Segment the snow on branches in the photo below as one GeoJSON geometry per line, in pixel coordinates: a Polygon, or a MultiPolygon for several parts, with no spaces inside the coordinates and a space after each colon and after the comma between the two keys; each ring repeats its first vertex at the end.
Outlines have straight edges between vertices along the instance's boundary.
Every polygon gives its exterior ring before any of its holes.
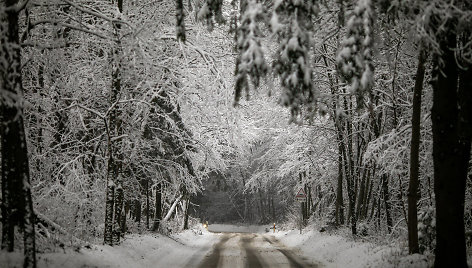
{"type": "Polygon", "coordinates": [[[257,22],[263,15],[263,8],[261,4],[256,2],[256,0],[249,0],[244,12],[241,16],[241,23],[237,30],[236,44],[239,53],[236,61],[235,80],[235,104],[239,101],[242,92],[244,89],[249,97],[249,85],[247,76],[251,77],[251,81],[255,87],[258,87],[260,82],[260,78],[267,74],[268,69],[261,46],[259,38],[260,32],[257,22]]]}
{"type": "Polygon", "coordinates": [[[186,38],[185,31],[184,14],[183,7],[183,0],[176,0],[176,35],[177,39],[183,42],[185,42],[186,38]]]}
{"type": "Polygon", "coordinates": [[[317,13],[317,7],[314,1],[305,1],[293,0],[287,1],[277,0],[274,4],[274,13],[270,22],[272,31],[279,33],[280,45],[277,51],[276,59],[273,65],[274,70],[280,77],[284,90],[280,101],[285,106],[289,107],[293,116],[300,112],[300,108],[303,104],[312,103],[315,99],[315,95],[312,89],[312,69],[309,63],[309,31],[311,27],[311,17],[317,13]],[[278,18],[282,18],[285,22],[280,23],[278,18]]]}
{"type": "Polygon", "coordinates": [[[372,0],[360,0],[347,24],[347,34],[343,42],[340,50],[336,59],[338,68],[342,79],[349,84],[349,91],[357,96],[357,106],[362,108],[364,93],[369,92],[373,84],[374,69],[372,57],[373,43],[373,26],[374,14],[372,0]]]}
{"type": "Polygon", "coordinates": [[[211,31],[212,30],[214,26],[212,19],[214,15],[216,21],[219,23],[223,23],[224,19],[222,13],[223,0],[206,0],[204,4],[200,10],[197,16],[199,20],[201,20],[205,19],[209,30],[211,31]]]}

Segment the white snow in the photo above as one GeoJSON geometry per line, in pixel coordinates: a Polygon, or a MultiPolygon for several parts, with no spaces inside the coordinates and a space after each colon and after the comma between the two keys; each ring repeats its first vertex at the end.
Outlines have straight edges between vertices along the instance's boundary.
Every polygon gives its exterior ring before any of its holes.
{"type": "Polygon", "coordinates": [[[243,233],[265,233],[265,229],[270,227],[271,226],[251,225],[243,225],[245,224],[240,225],[220,224],[210,224],[208,227],[208,231],[216,233],[230,233],[234,232],[243,233]]]}
{"type": "Polygon", "coordinates": [[[361,267],[430,267],[432,264],[432,260],[423,255],[417,254],[413,255],[401,256],[399,247],[393,247],[348,239],[340,235],[325,233],[321,233],[315,230],[305,230],[300,235],[299,230],[279,231],[273,235],[284,244],[289,247],[295,248],[295,252],[298,252],[306,258],[314,262],[319,262],[326,267],[348,267],[352,268],[361,267]]]}
{"type": "MultiPolygon", "coordinates": [[[[208,231],[200,226],[193,227],[193,229],[169,236],[150,233],[128,235],[121,245],[112,247],[100,245],[96,245],[89,249],[83,248],[77,251],[71,249],[61,250],[54,253],[38,254],[38,268],[49,267],[53,268],[76,267],[193,267],[201,263],[205,255],[211,251],[214,244],[219,241],[223,233],[258,233],[264,236],[273,236],[294,253],[311,262],[319,264],[323,267],[431,267],[435,258],[431,255],[427,256],[418,254],[408,255],[401,250],[400,244],[382,245],[351,238],[342,235],[326,232],[320,233],[313,227],[306,227],[300,235],[298,229],[280,231],[278,225],[275,233],[270,229],[271,225],[244,225],[210,224],[208,231]]],[[[18,252],[12,253],[0,252],[0,267],[22,267],[22,254],[18,252]]],[[[228,242],[228,248],[235,248],[231,254],[241,254],[238,244],[232,245],[228,242]]]]}
{"type": "MultiPolygon", "coordinates": [[[[77,251],[71,249],[61,250],[53,253],[37,254],[38,264],[38,268],[46,267],[50,268],[79,267],[181,267],[187,267],[191,264],[198,264],[208,252],[213,244],[219,239],[218,235],[211,233],[200,227],[194,227],[192,230],[188,230],[176,235],[166,236],[152,233],[127,235],[121,245],[112,247],[104,245],[96,245],[89,249],[83,248],[77,251]]],[[[18,252],[10,253],[0,251],[0,267],[22,267],[22,253],[18,252]]]]}

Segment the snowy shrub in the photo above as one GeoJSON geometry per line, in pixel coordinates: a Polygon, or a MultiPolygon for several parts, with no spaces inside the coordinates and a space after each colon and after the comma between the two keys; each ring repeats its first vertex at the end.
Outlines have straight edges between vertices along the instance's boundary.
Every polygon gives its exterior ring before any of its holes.
{"type": "Polygon", "coordinates": [[[434,250],[436,242],[435,235],[436,226],[435,211],[433,206],[426,206],[428,207],[421,208],[418,214],[418,235],[420,250],[421,253],[434,250]]]}
{"type": "Polygon", "coordinates": [[[329,225],[335,225],[336,223],[336,208],[333,206],[331,206],[328,210],[328,212],[326,216],[326,224],[329,225]]]}
{"type": "Polygon", "coordinates": [[[357,229],[358,235],[363,236],[364,236],[364,237],[368,235],[369,226],[365,223],[359,223],[357,227],[357,229]]]}

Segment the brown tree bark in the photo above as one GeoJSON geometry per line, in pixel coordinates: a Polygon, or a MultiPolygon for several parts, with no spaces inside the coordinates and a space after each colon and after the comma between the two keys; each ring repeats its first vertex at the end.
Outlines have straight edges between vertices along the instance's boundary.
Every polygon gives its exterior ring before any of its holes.
{"type": "Polygon", "coordinates": [[[410,254],[419,253],[417,219],[417,203],[419,199],[419,157],[420,135],[421,104],[421,99],[425,69],[424,65],[426,60],[426,52],[420,44],[419,50],[417,71],[416,72],[416,77],[413,95],[412,129],[411,145],[410,152],[410,176],[408,192],[408,234],[409,252],[410,254]]]}

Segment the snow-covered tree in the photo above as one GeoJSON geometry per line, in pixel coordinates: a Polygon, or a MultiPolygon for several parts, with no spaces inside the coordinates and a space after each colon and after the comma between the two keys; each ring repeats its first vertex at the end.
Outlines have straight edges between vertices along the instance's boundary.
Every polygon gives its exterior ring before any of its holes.
{"type": "Polygon", "coordinates": [[[346,38],[342,41],[340,50],[336,60],[341,77],[348,85],[349,92],[356,95],[357,99],[357,106],[361,108],[364,104],[364,95],[369,93],[373,85],[374,72],[373,55],[374,33],[373,25],[374,19],[374,8],[371,0],[359,0],[346,26],[347,30],[346,38]]]}

